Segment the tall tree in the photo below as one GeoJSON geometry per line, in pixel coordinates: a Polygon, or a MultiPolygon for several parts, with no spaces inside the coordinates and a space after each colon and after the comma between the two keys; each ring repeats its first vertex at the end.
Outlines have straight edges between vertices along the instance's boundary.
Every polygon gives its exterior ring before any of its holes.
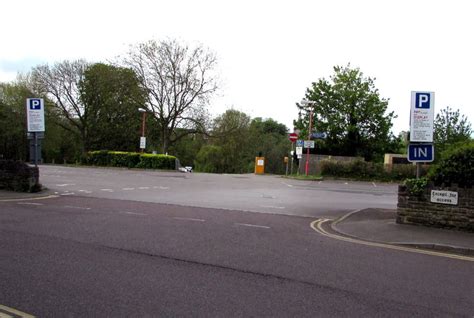
{"type": "Polygon", "coordinates": [[[135,151],[138,147],[138,139],[141,122],[141,116],[138,111],[145,103],[145,93],[140,87],[138,79],[135,74],[131,69],[98,63],[89,66],[84,72],[84,76],[79,85],[82,103],[88,111],[87,119],[88,135],[86,149],[103,149],[129,151],[135,151]]]}
{"type": "Polygon", "coordinates": [[[18,83],[0,83],[0,158],[22,160],[28,160],[28,142],[26,136],[26,98],[32,97],[32,94],[25,85],[18,83]]]}
{"type": "Polygon", "coordinates": [[[268,119],[256,118],[252,119],[249,130],[249,152],[251,157],[254,157],[260,154],[265,157],[265,173],[284,174],[285,172],[284,156],[289,156],[289,152],[291,148],[291,144],[288,138],[288,130],[286,126],[270,118],[268,119]]]}
{"type": "Polygon", "coordinates": [[[80,84],[84,77],[84,73],[89,64],[83,60],[77,60],[75,61],[65,61],[57,63],[52,66],[47,64],[38,66],[32,69],[30,78],[31,86],[34,92],[40,95],[43,95],[52,100],[57,110],[66,121],[57,122],[65,129],[78,136],[82,144],[81,147],[84,153],[87,149],[88,139],[89,135],[88,118],[89,114],[88,109],[81,99],[80,84]]]}
{"type": "MultiPolygon", "coordinates": [[[[434,123],[434,138],[435,150],[437,154],[440,154],[450,145],[458,142],[467,141],[471,138],[472,130],[471,124],[466,116],[461,114],[460,113],[459,109],[454,110],[448,106],[441,110],[436,116],[434,123]]],[[[436,155],[435,158],[440,157],[436,155]]]]}
{"type": "Polygon", "coordinates": [[[193,48],[181,44],[174,40],[167,40],[162,42],[150,41],[139,44],[132,49],[124,60],[124,63],[135,71],[143,87],[147,93],[147,108],[159,124],[163,153],[167,152],[170,145],[189,134],[198,133],[204,130],[204,123],[207,117],[206,107],[209,100],[217,90],[216,78],[212,75],[216,65],[216,56],[201,46],[193,48]]]}
{"type": "Polygon", "coordinates": [[[388,100],[380,97],[378,89],[375,88],[374,79],[367,77],[357,68],[352,68],[348,65],[344,67],[338,66],[334,67],[334,74],[327,80],[323,78],[312,84],[306,93],[306,99],[315,102],[308,107],[296,104],[300,111],[305,116],[300,118],[295,123],[302,131],[303,135],[308,135],[310,109],[314,114],[312,126],[316,131],[325,132],[329,135],[325,141],[319,143],[320,149],[328,154],[352,156],[362,156],[369,160],[380,158],[391,138],[392,119],[396,117],[393,112],[387,113],[388,100]]]}

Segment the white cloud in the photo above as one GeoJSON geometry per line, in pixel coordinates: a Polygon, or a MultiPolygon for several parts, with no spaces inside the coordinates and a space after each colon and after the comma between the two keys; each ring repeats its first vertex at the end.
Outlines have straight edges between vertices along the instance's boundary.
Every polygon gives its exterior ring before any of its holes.
{"type": "MultiPolygon", "coordinates": [[[[449,105],[459,109],[473,121],[474,111],[470,104],[470,78],[474,71],[472,60],[474,53],[471,39],[474,28],[470,1],[337,1],[191,1],[148,1],[144,0],[124,1],[79,1],[75,2],[20,0],[5,2],[2,6],[2,49],[0,53],[0,62],[9,61],[36,60],[52,62],[65,59],[85,58],[91,61],[112,59],[127,50],[128,45],[154,38],[174,37],[187,42],[200,42],[214,50],[219,58],[219,65],[225,88],[212,107],[218,113],[233,105],[253,116],[271,117],[290,126],[297,113],[294,104],[304,96],[306,88],[320,77],[330,77],[333,65],[344,65],[348,63],[361,69],[366,75],[377,78],[376,83],[383,97],[390,98],[390,107],[399,117],[394,123],[395,132],[408,128],[410,90],[427,90],[436,92],[436,109],[449,105]]],[[[10,80],[16,76],[0,69],[0,80],[10,80]]]]}

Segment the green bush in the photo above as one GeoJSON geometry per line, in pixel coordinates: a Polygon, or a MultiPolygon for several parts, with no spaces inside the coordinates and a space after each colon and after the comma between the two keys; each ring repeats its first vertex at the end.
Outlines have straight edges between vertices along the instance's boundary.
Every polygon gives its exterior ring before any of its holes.
{"type": "Polygon", "coordinates": [[[144,154],[133,152],[128,152],[108,151],[102,150],[100,151],[95,151],[89,152],[82,162],[85,164],[99,166],[125,167],[130,168],[164,169],[169,169],[174,170],[176,157],[159,154],[144,154]]]}
{"type": "Polygon", "coordinates": [[[202,147],[198,153],[194,162],[196,171],[212,173],[221,173],[225,172],[225,167],[223,161],[223,150],[220,146],[207,145],[202,147]]]}
{"type": "Polygon", "coordinates": [[[448,186],[452,184],[456,184],[461,187],[472,187],[474,183],[474,140],[466,143],[455,144],[449,148],[443,153],[439,162],[429,173],[429,179],[437,185],[443,185],[448,186]]]}
{"type": "MultiPolygon", "coordinates": [[[[416,165],[396,165],[386,166],[382,163],[377,163],[367,162],[360,159],[353,161],[347,161],[323,160],[321,163],[321,172],[323,176],[329,176],[339,178],[343,178],[363,180],[374,180],[389,181],[402,180],[414,177],[416,173],[416,165]]],[[[422,175],[426,174],[427,168],[423,166],[422,171],[422,175]]]]}
{"type": "Polygon", "coordinates": [[[410,195],[415,196],[420,196],[425,190],[428,184],[428,179],[426,178],[420,178],[418,179],[414,178],[410,178],[405,180],[404,184],[405,184],[410,195]]]}
{"type": "Polygon", "coordinates": [[[136,167],[138,168],[155,169],[175,169],[175,162],[176,158],[177,157],[160,154],[144,154],[140,155],[140,160],[136,167]]]}

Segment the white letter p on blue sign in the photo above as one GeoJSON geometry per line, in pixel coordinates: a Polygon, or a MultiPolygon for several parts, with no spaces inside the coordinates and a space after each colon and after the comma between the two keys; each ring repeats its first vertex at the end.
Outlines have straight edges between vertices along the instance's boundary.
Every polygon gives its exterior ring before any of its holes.
{"type": "Polygon", "coordinates": [[[430,94],[428,93],[416,93],[415,102],[415,108],[419,108],[428,109],[430,108],[430,94]]]}
{"type": "Polygon", "coordinates": [[[29,99],[30,103],[30,109],[33,110],[41,110],[41,99],[29,99]]]}

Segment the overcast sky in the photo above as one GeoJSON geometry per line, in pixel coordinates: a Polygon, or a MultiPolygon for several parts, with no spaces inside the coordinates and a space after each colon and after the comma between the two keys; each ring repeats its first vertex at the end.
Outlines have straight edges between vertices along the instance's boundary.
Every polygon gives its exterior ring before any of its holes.
{"type": "Polygon", "coordinates": [[[216,1],[200,0],[150,1],[138,0],[90,1],[17,0],[2,2],[0,50],[0,81],[10,81],[15,79],[17,72],[23,72],[38,64],[81,58],[94,62],[111,60],[128,50],[129,45],[152,39],[174,38],[190,44],[200,43],[214,51],[218,57],[222,89],[212,103],[210,110],[215,116],[232,107],[255,117],[272,118],[286,125],[292,130],[292,120],[297,117],[296,103],[303,98],[307,87],[320,78],[333,75],[333,65],[350,65],[360,68],[365,75],[376,78],[375,84],[383,97],[390,99],[389,109],[398,115],[393,128],[394,133],[409,129],[410,94],[412,90],[435,91],[435,110],[449,106],[460,111],[474,121],[473,93],[474,59],[474,3],[468,0],[432,1],[335,0],[319,1],[266,1],[262,0],[216,1]]]}

